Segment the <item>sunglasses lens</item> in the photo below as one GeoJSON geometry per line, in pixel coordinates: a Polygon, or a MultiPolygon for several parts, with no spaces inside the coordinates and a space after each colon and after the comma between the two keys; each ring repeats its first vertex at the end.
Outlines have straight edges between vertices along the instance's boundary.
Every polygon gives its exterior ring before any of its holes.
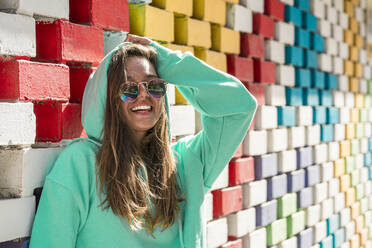
{"type": "Polygon", "coordinates": [[[155,98],[160,98],[165,95],[166,91],[166,84],[164,80],[160,79],[152,79],[154,80],[150,80],[148,84],[148,91],[151,96],[155,98]]]}
{"type": "Polygon", "coordinates": [[[120,92],[120,96],[122,100],[126,102],[130,101],[134,101],[138,95],[138,85],[135,83],[130,83],[132,82],[124,84],[120,92]]]}

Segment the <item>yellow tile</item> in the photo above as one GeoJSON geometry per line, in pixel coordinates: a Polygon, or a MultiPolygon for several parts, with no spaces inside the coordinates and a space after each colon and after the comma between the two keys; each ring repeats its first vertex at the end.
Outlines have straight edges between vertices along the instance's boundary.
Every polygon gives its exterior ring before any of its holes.
{"type": "Polygon", "coordinates": [[[351,46],[354,44],[354,34],[351,30],[345,29],[344,32],[344,42],[351,46]]]}
{"type": "Polygon", "coordinates": [[[364,95],[362,94],[355,94],[354,98],[355,100],[355,107],[359,108],[363,108],[364,106],[364,95]]]}
{"type": "Polygon", "coordinates": [[[340,142],[340,157],[344,158],[345,157],[349,156],[350,154],[350,142],[349,140],[345,140],[340,142]]]}
{"type": "Polygon", "coordinates": [[[359,91],[359,80],[358,78],[350,77],[349,78],[349,91],[356,93],[360,92],[359,91]]]}
{"type": "Polygon", "coordinates": [[[343,175],[345,172],[345,163],[343,158],[341,158],[334,161],[334,177],[338,177],[343,175]]]}
{"type": "Polygon", "coordinates": [[[357,62],[359,59],[359,49],[357,47],[353,46],[349,46],[349,59],[355,62],[357,62]]]}
{"type": "Polygon", "coordinates": [[[354,71],[355,77],[359,78],[363,77],[363,65],[358,63],[356,63],[354,64],[355,68],[354,66],[354,71]]]}
{"type": "Polygon", "coordinates": [[[239,3],[239,0],[225,0],[225,2],[234,3],[239,3]]]}
{"type": "Polygon", "coordinates": [[[363,228],[360,233],[360,240],[362,245],[366,245],[366,244],[368,240],[368,228],[363,228]]]}
{"type": "Polygon", "coordinates": [[[348,60],[344,60],[344,73],[349,76],[353,76],[354,74],[354,66],[352,61],[348,60]]]}
{"type": "Polygon", "coordinates": [[[175,16],[174,21],[175,19],[175,41],[177,44],[181,44],[189,46],[195,46],[207,48],[210,48],[212,44],[211,41],[211,32],[210,23],[208,22],[198,20],[183,16],[175,16]]]}
{"type": "Polygon", "coordinates": [[[351,0],[352,4],[355,5],[355,6],[360,4],[360,1],[358,0],[351,0]]]}
{"type": "MultiPolygon", "coordinates": [[[[365,216],[362,215],[358,216],[355,220],[355,231],[358,233],[362,231],[365,226],[365,222],[364,217],[365,216]]],[[[370,224],[369,222],[368,224],[370,224]]]]}
{"type": "Polygon", "coordinates": [[[358,22],[355,18],[351,17],[349,17],[349,30],[350,30],[355,33],[358,33],[359,31],[359,26],[358,22]]]}
{"type": "Polygon", "coordinates": [[[208,64],[217,69],[226,72],[227,70],[227,59],[225,54],[223,53],[213,51],[202,48],[195,48],[195,56],[204,61],[208,64]]]}
{"type": "Polygon", "coordinates": [[[356,46],[357,47],[361,49],[364,47],[364,39],[361,35],[357,34],[356,33],[354,37],[355,41],[354,42],[356,46]]]}
{"type": "Polygon", "coordinates": [[[350,189],[349,187],[346,191],[345,204],[350,207],[355,201],[355,190],[352,186],[350,189]]]}
{"type": "Polygon", "coordinates": [[[138,4],[129,4],[130,16],[130,29],[131,33],[142,36],[150,37],[157,40],[169,42],[174,42],[174,20],[173,13],[165,10],[153,7],[148,5],[138,4]]]}
{"type": "Polygon", "coordinates": [[[348,188],[349,189],[351,181],[350,176],[349,174],[346,174],[340,177],[340,192],[347,192],[348,188]]]}
{"type": "Polygon", "coordinates": [[[193,17],[210,22],[222,25],[225,25],[226,19],[226,2],[222,0],[194,0],[193,3],[193,17]]]}
{"type": "Polygon", "coordinates": [[[176,87],[175,92],[175,100],[176,104],[189,104],[188,102],[179,91],[176,87]]]}
{"type": "Polygon", "coordinates": [[[351,1],[345,1],[344,4],[344,12],[349,16],[353,17],[354,15],[354,6],[353,6],[351,1]]]}
{"type": "Polygon", "coordinates": [[[360,214],[360,203],[361,202],[358,201],[354,202],[351,206],[351,217],[352,219],[356,219],[360,214]]]}
{"type": "Polygon", "coordinates": [[[151,5],[164,9],[168,11],[173,12],[180,14],[185,14],[183,15],[191,16],[193,11],[193,0],[152,0],[152,1],[151,5]]]}
{"type": "Polygon", "coordinates": [[[179,50],[183,53],[188,52],[192,52],[190,53],[194,54],[194,47],[190,46],[181,45],[169,43],[164,45],[166,46],[166,47],[172,50],[179,50]]]}
{"type": "MultiPolygon", "coordinates": [[[[350,122],[356,123],[359,122],[359,110],[356,108],[351,108],[350,111],[350,122]]],[[[346,124],[351,126],[349,128],[354,130],[353,132],[351,129],[351,134],[354,133],[355,133],[355,128],[354,124],[350,123],[346,124]]],[[[346,126],[346,130],[348,127],[349,126],[346,126]]]]}
{"type": "Polygon", "coordinates": [[[355,136],[355,124],[353,123],[349,123],[347,124],[346,125],[346,139],[350,139],[349,140],[354,138],[355,136]]]}
{"type": "Polygon", "coordinates": [[[221,25],[212,24],[212,49],[218,51],[225,53],[238,54],[239,54],[240,50],[240,33],[231,29],[230,29],[223,27],[219,26],[221,25]]]}
{"type": "Polygon", "coordinates": [[[351,238],[349,242],[350,242],[350,248],[360,248],[360,239],[358,234],[354,234],[351,238]]]}

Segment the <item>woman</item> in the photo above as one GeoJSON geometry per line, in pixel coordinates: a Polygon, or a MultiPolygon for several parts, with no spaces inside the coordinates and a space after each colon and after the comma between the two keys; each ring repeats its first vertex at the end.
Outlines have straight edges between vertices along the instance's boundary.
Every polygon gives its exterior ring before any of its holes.
{"type": "Polygon", "coordinates": [[[203,199],[215,180],[226,165],[246,133],[256,108],[256,101],[239,80],[225,73],[216,70],[191,55],[172,51],[146,38],[129,35],[126,43],[121,44],[106,56],[88,81],[83,99],[82,122],[89,139],[76,139],[61,154],[46,179],[31,237],[31,248],[108,247],[202,247],[205,243],[203,232],[203,199]],[[169,108],[165,91],[165,81],[174,84],[191,104],[202,114],[203,130],[196,135],[184,138],[170,146],[169,121],[169,108]]]}

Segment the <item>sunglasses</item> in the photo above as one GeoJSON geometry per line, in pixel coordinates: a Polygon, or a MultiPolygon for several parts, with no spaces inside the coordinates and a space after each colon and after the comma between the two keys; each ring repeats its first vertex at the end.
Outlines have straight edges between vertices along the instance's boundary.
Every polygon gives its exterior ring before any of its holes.
{"type": "Polygon", "coordinates": [[[158,99],[162,97],[166,94],[166,85],[167,85],[166,81],[156,78],[158,79],[151,79],[150,81],[146,82],[138,82],[140,83],[133,82],[129,82],[122,84],[119,90],[119,95],[123,102],[130,102],[135,100],[139,94],[139,88],[141,84],[144,85],[149,95],[153,97],[158,99]]]}

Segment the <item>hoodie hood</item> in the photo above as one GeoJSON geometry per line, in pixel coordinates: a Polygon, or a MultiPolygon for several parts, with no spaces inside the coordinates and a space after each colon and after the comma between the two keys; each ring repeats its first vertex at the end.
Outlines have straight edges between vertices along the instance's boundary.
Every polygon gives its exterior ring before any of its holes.
{"type": "MultiPolygon", "coordinates": [[[[96,71],[91,74],[89,78],[85,87],[82,104],[81,122],[84,128],[89,139],[93,140],[101,145],[103,137],[104,117],[106,101],[107,91],[107,73],[111,60],[113,56],[118,50],[127,45],[132,44],[131,42],[124,42],[117,46],[105,56],[99,65],[96,71]]],[[[165,104],[166,110],[168,117],[168,129],[169,139],[171,139],[170,128],[170,119],[168,98],[165,94],[165,104]]]]}

